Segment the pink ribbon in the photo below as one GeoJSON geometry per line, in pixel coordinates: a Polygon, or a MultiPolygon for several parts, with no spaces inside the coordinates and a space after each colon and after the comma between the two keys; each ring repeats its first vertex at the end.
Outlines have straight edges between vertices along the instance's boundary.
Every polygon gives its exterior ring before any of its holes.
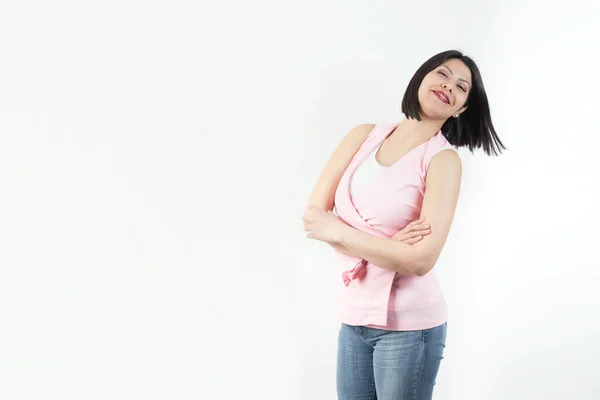
{"type": "Polygon", "coordinates": [[[351,280],[358,279],[362,279],[366,274],[366,268],[367,262],[363,259],[355,258],[353,261],[354,267],[350,270],[342,272],[342,276],[345,286],[348,286],[351,280]]]}

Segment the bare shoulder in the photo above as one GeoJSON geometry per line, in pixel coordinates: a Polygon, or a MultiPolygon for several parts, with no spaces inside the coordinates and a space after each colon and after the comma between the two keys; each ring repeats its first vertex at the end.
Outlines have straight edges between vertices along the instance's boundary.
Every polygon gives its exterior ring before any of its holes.
{"type": "Polygon", "coordinates": [[[353,128],[346,134],[333,153],[324,167],[308,201],[308,205],[313,205],[326,210],[332,210],[334,205],[334,197],[336,189],[344,172],[359,149],[375,126],[374,124],[362,124],[353,128]]]}
{"type": "Polygon", "coordinates": [[[349,134],[366,138],[369,134],[375,127],[377,125],[373,124],[360,124],[355,127],[351,130],[350,130],[349,134]]]}
{"type": "Polygon", "coordinates": [[[429,167],[429,169],[448,169],[461,172],[462,168],[462,161],[459,154],[455,150],[451,149],[444,149],[436,154],[431,160],[429,167]]]}
{"type": "Polygon", "coordinates": [[[359,149],[376,125],[372,124],[361,124],[351,129],[344,137],[337,147],[337,148],[332,157],[339,160],[345,160],[346,165],[359,149]]]}
{"type": "Polygon", "coordinates": [[[459,188],[462,178],[462,161],[458,153],[452,149],[445,149],[435,154],[431,160],[427,171],[426,178],[427,186],[432,187],[444,187],[448,188],[452,187],[459,188]]]}
{"type": "Polygon", "coordinates": [[[344,139],[344,141],[350,142],[354,144],[358,144],[359,146],[364,142],[368,135],[369,135],[376,125],[374,124],[360,124],[355,127],[349,131],[344,139]]]}

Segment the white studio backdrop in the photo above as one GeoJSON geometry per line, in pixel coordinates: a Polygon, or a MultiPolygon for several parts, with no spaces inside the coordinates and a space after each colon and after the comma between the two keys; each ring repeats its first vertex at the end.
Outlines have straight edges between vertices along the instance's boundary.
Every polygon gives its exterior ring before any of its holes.
{"type": "Polygon", "coordinates": [[[408,2],[311,0],[302,2],[51,1],[0,1],[0,281],[0,399],[335,399],[336,329],[333,292],[336,276],[328,247],[305,239],[299,215],[322,167],[345,133],[356,124],[398,121],[403,90],[419,65],[436,52],[456,48],[473,57],[482,71],[496,128],[510,151],[496,158],[462,150],[464,177],[456,219],[437,268],[450,308],[448,341],[433,397],[440,400],[598,399],[600,388],[599,266],[597,252],[600,194],[597,115],[600,80],[597,51],[599,5],[585,2],[408,2]]]}

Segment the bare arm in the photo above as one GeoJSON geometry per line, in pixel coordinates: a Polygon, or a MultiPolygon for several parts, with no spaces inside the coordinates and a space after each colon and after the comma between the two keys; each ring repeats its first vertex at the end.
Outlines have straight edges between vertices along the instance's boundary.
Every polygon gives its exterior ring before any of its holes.
{"type": "Polygon", "coordinates": [[[348,226],[344,227],[340,238],[336,241],[358,257],[362,258],[379,266],[402,274],[423,276],[431,270],[437,261],[444,245],[451,226],[459,196],[462,171],[462,164],[459,156],[452,150],[444,150],[437,154],[433,159],[430,164],[426,180],[426,189],[422,206],[421,215],[431,226],[431,233],[418,243],[411,245],[387,238],[373,236],[348,226]]]}
{"type": "Polygon", "coordinates": [[[338,146],[324,167],[312,192],[308,200],[307,205],[312,205],[327,211],[332,211],[334,206],[334,200],[335,192],[343,174],[354,156],[364,141],[375,125],[369,124],[364,124],[353,128],[344,138],[338,146]]]}
{"type": "MultiPolygon", "coordinates": [[[[307,206],[314,206],[326,211],[332,211],[334,206],[334,199],[336,190],[343,174],[354,156],[368,135],[373,129],[375,125],[371,124],[363,124],[355,127],[347,134],[338,146],[324,167],[312,192],[307,202],[307,206]]],[[[342,253],[351,256],[355,256],[346,247],[338,243],[326,242],[331,246],[342,253]]]]}

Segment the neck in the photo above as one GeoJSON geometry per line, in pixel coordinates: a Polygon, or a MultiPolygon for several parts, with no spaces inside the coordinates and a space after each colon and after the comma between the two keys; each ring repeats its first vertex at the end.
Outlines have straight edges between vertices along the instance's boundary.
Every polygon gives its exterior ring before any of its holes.
{"type": "Polygon", "coordinates": [[[415,119],[405,118],[401,121],[396,130],[403,136],[409,136],[417,140],[426,140],[436,135],[440,130],[445,122],[445,121],[427,119],[422,117],[422,121],[418,121],[415,119]]]}

